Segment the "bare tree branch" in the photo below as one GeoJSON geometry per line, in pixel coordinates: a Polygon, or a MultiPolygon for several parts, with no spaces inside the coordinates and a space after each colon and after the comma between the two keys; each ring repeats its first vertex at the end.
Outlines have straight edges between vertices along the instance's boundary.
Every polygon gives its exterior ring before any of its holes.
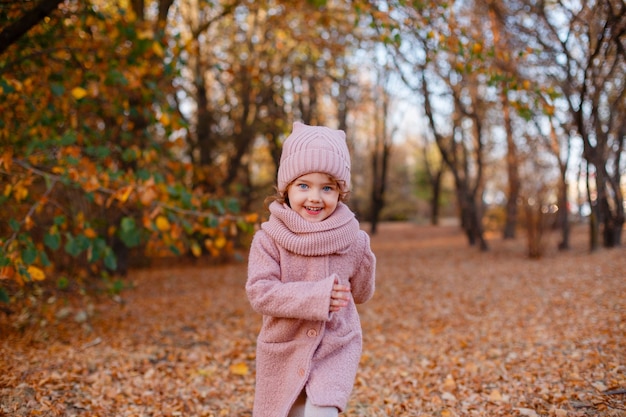
{"type": "Polygon", "coordinates": [[[34,8],[28,11],[19,19],[4,29],[0,33],[0,54],[4,53],[10,46],[16,42],[33,27],[37,25],[42,20],[53,12],[63,0],[41,0],[34,8]]]}

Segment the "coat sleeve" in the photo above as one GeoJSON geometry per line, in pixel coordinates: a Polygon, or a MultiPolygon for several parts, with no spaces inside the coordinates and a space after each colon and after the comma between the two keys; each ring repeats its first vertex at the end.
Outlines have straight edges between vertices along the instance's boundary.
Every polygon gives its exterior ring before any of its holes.
{"type": "Polygon", "coordinates": [[[361,230],[359,238],[361,252],[357,255],[360,262],[354,274],[350,279],[352,293],[355,303],[359,304],[367,301],[372,298],[375,290],[375,280],[376,258],[371,249],[369,235],[365,232],[361,230]]]}
{"type": "Polygon", "coordinates": [[[320,321],[328,321],[330,317],[329,313],[331,292],[335,279],[335,274],[318,281],[282,282],[281,275],[279,251],[274,242],[262,231],[255,233],[251,246],[248,264],[248,277],[246,285],[246,293],[252,307],[258,313],[269,316],[320,321]]]}

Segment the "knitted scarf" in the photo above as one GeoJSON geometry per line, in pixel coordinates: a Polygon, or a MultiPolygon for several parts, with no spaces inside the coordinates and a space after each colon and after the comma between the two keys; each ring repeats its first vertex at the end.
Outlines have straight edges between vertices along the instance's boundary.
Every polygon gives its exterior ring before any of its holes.
{"type": "Polygon", "coordinates": [[[269,207],[271,215],[268,221],[262,224],[261,228],[281,246],[290,251],[302,256],[321,256],[344,252],[355,240],[360,229],[359,224],[351,210],[344,204],[340,202],[335,210],[329,217],[322,221],[313,223],[304,219],[289,207],[277,202],[272,202],[269,207]]]}

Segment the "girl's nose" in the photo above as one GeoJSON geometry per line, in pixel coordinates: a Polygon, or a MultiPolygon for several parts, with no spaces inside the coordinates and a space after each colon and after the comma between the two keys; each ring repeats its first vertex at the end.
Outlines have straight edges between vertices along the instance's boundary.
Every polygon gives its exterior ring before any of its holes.
{"type": "Polygon", "coordinates": [[[312,202],[318,202],[321,200],[320,193],[316,191],[311,191],[309,194],[309,200],[312,202]]]}

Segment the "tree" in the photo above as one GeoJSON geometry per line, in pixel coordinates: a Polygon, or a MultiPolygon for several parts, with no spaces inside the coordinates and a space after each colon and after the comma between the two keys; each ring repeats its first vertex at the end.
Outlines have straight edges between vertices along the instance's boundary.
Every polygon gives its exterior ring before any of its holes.
{"type": "Polygon", "coordinates": [[[402,43],[396,50],[396,64],[399,70],[404,72],[403,79],[409,88],[423,98],[424,111],[443,160],[454,178],[462,226],[471,245],[478,244],[483,251],[487,249],[482,222],[482,195],[484,184],[485,147],[488,135],[484,125],[487,119],[489,105],[480,57],[482,45],[466,34],[472,26],[471,22],[457,20],[455,12],[444,5],[431,5],[430,9],[422,5],[404,8],[401,21],[402,43]],[[412,74],[421,74],[417,80],[412,74]]]}
{"type": "Polygon", "coordinates": [[[541,2],[535,5],[526,4],[536,24],[529,38],[537,48],[541,48],[546,59],[550,61],[551,77],[554,97],[546,97],[554,103],[555,111],[561,111],[568,117],[567,126],[583,143],[583,156],[593,168],[595,176],[594,193],[597,197],[590,202],[592,207],[590,244],[592,251],[598,247],[598,224],[602,226],[603,246],[608,247],[620,245],[624,219],[624,199],[621,187],[622,159],[626,128],[625,102],[626,90],[623,79],[626,68],[626,5],[621,1],[600,0],[578,4],[547,3],[541,2]]]}
{"type": "Polygon", "coordinates": [[[371,234],[376,234],[381,212],[385,204],[385,193],[387,185],[388,170],[394,132],[397,128],[391,128],[390,123],[390,95],[387,84],[389,83],[388,72],[386,68],[381,68],[378,74],[373,98],[374,102],[374,113],[373,117],[374,123],[373,142],[371,152],[372,180],[370,209],[371,213],[370,222],[370,227],[371,234]]]}
{"type": "Polygon", "coordinates": [[[425,174],[431,189],[430,206],[430,223],[433,225],[438,225],[440,216],[439,216],[444,174],[446,172],[444,163],[441,160],[441,153],[437,150],[437,157],[434,162],[433,159],[430,144],[425,144],[422,149],[425,168],[425,174]]]}
{"type": "Polygon", "coordinates": [[[0,296],[4,301],[10,299],[7,287],[55,277],[65,283],[78,284],[92,277],[101,277],[109,271],[123,271],[126,267],[124,255],[130,251],[148,256],[190,253],[199,257],[204,250],[216,256],[233,249],[238,230],[251,232],[249,221],[237,214],[237,204],[203,192],[187,182],[188,172],[194,168],[179,157],[183,142],[175,134],[185,128],[172,105],[174,92],[172,82],[177,73],[176,46],[168,52],[169,37],[159,25],[139,17],[131,10],[104,5],[97,7],[84,3],[66,3],[55,13],[16,42],[0,59],[0,87],[4,96],[0,106],[0,172],[3,184],[2,205],[0,272],[3,280],[0,296]]]}
{"type": "Polygon", "coordinates": [[[280,144],[295,120],[316,124],[345,123],[347,111],[345,102],[351,76],[346,57],[358,38],[353,29],[354,13],[349,5],[301,0],[286,7],[279,2],[222,2],[215,7],[203,3],[200,8],[191,5],[181,6],[176,11],[180,16],[178,29],[188,41],[193,53],[182,52],[187,63],[178,82],[180,86],[179,106],[190,127],[189,155],[194,164],[205,168],[211,167],[211,174],[196,179],[207,187],[219,187],[246,199],[255,194],[254,186],[266,188],[267,184],[255,184],[255,179],[250,177],[250,163],[253,150],[265,149],[277,166],[280,153],[280,144]],[[343,107],[343,116],[336,110],[343,107]]]}

